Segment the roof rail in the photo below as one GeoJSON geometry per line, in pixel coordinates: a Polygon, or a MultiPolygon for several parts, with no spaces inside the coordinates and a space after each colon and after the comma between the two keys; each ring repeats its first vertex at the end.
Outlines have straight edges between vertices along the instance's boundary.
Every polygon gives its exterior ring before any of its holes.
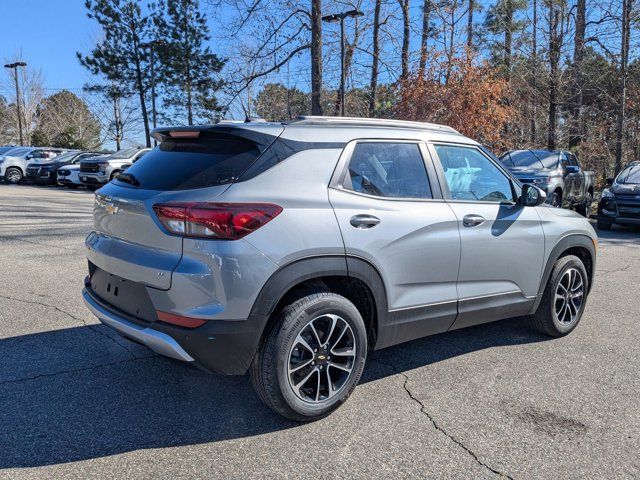
{"type": "Polygon", "coordinates": [[[449,126],[423,122],[375,118],[344,117],[326,116],[318,116],[302,115],[293,120],[283,123],[287,124],[304,125],[341,125],[368,126],[417,129],[422,130],[436,130],[453,133],[459,133],[458,131],[449,126]]]}

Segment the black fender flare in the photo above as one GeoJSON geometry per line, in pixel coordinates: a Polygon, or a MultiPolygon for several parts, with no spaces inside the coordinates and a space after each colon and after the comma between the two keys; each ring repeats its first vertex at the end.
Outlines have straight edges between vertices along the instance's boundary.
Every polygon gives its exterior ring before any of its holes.
{"type": "MultiPolygon", "coordinates": [[[[361,258],[342,255],[323,255],[321,256],[307,257],[296,260],[281,267],[269,278],[259,293],[251,310],[250,317],[260,323],[261,336],[269,318],[274,312],[281,299],[295,286],[305,281],[331,276],[350,277],[362,281],[370,290],[375,302],[377,319],[384,319],[387,313],[387,297],[382,278],[376,268],[367,261],[361,258]]],[[[372,327],[377,330],[377,324],[372,327]]]]}
{"type": "Polygon", "coordinates": [[[596,257],[596,248],[591,237],[585,234],[579,233],[574,233],[561,238],[551,251],[542,274],[537,297],[532,308],[529,313],[531,314],[535,313],[542,298],[543,293],[554,265],[560,256],[566,251],[572,248],[579,247],[584,248],[589,252],[591,259],[591,276],[588,287],[588,291],[590,291],[595,277],[596,257]]]}

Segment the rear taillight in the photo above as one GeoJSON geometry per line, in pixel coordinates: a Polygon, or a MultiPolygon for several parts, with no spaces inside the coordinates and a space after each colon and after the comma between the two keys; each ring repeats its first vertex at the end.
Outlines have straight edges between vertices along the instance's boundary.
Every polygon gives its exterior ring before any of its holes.
{"type": "Polygon", "coordinates": [[[241,238],[258,229],[274,218],[282,211],[281,207],[273,204],[241,203],[169,203],[153,205],[153,208],[159,220],[170,233],[188,237],[228,240],[233,240],[241,238]]]}

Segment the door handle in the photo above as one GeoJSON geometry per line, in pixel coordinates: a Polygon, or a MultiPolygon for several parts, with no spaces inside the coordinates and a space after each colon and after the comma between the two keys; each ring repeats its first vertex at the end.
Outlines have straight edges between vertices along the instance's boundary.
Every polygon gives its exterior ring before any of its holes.
{"type": "Polygon", "coordinates": [[[463,218],[463,225],[466,227],[471,227],[480,225],[485,222],[485,218],[480,215],[474,214],[468,214],[470,215],[465,215],[463,218]]]}
{"type": "Polygon", "coordinates": [[[372,215],[362,214],[353,216],[350,220],[350,224],[354,227],[361,229],[366,229],[374,227],[380,223],[380,219],[372,215]]]}

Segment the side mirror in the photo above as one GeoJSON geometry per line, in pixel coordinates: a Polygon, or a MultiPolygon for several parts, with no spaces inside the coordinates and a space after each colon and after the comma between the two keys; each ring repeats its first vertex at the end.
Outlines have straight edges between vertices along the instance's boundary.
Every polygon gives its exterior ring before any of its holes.
{"type": "Polygon", "coordinates": [[[541,205],[545,202],[547,197],[546,194],[543,190],[536,186],[528,184],[524,184],[522,188],[522,194],[519,200],[519,203],[524,206],[532,207],[541,205]]]}
{"type": "Polygon", "coordinates": [[[33,154],[28,154],[25,158],[26,160],[30,160],[34,158],[33,154]]]}
{"type": "Polygon", "coordinates": [[[575,165],[567,165],[564,170],[565,170],[565,174],[578,173],[579,171],[579,167],[575,165]]]}
{"type": "Polygon", "coordinates": [[[606,178],[605,182],[607,186],[611,186],[613,184],[614,180],[614,178],[613,177],[609,177],[607,178],[606,178]]]}

